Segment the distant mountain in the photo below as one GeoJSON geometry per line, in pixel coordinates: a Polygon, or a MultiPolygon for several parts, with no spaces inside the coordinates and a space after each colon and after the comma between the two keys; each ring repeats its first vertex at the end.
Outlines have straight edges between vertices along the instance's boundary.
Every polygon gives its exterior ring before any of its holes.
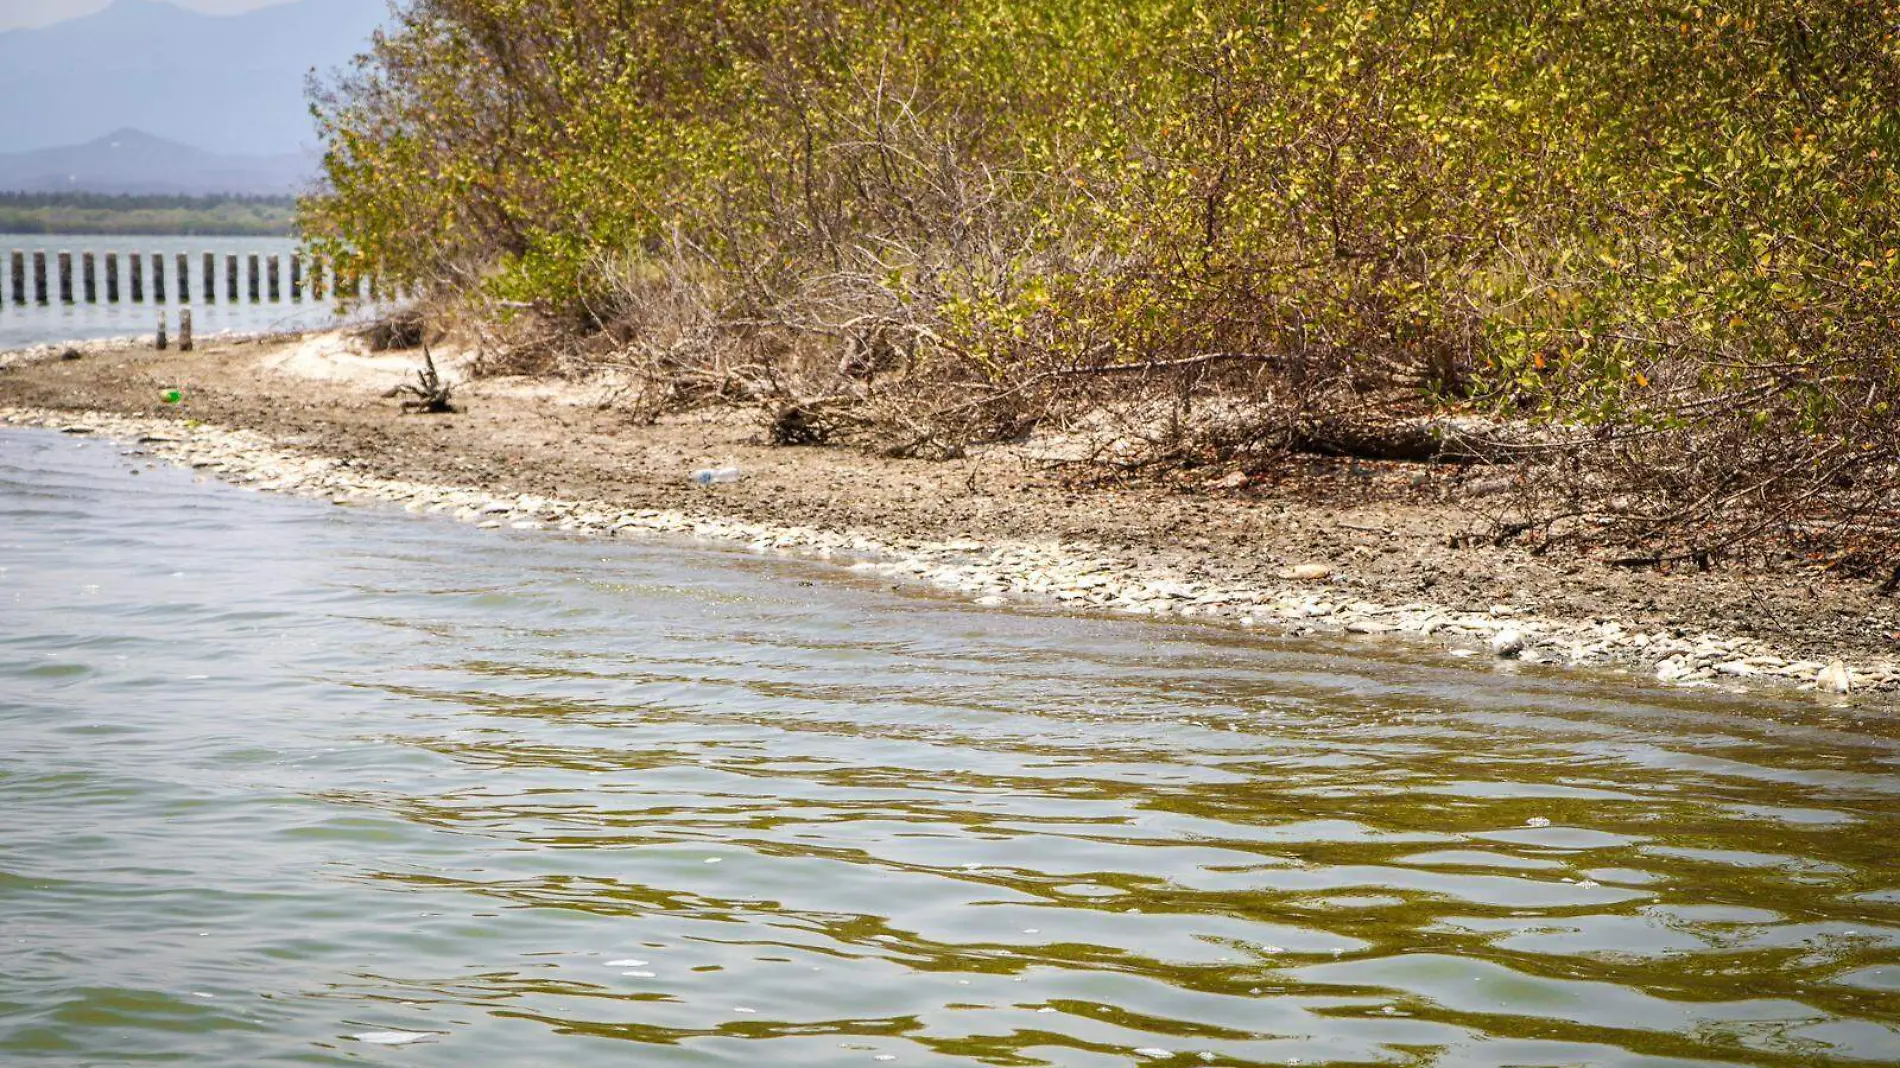
{"type": "Polygon", "coordinates": [[[0,191],[166,194],[240,193],[245,194],[290,194],[302,191],[315,175],[317,160],[313,152],[262,156],[221,155],[126,128],[83,144],[15,153],[0,153],[0,191]]]}
{"type": "Polygon", "coordinates": [[[236,16],[207,16],[154,0],[119,0],[102,12],[44,27],[0,32],[0,154],[85,142],[125,127],[148,131],[164,139],[229,154],[281,155],[309,147],[315,138],[304,95],[304,76],[313,67],[328,72],[366,48],[370,34],[387,16],[386,0],[301,0],[236,16]]]}

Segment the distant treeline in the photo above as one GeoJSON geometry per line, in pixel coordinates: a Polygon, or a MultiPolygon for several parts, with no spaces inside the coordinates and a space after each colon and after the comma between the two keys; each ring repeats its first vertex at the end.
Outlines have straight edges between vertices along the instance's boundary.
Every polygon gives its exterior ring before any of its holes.
{"type": "Polygon", "coordinates": [[[74,192],[70,193],[0,193],[0,232],[26,234],[266,236],[284,236],[293,233],[295,199],[287,196],[226,195],[203,196],[151,194],[126,195],[74,192]]]}

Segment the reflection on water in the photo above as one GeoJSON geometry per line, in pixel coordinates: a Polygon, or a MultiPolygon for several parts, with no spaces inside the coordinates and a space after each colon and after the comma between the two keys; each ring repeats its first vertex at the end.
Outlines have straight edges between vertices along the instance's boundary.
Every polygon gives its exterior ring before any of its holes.
{"type": "Polygon", "coordinates": [[[859,584],[820,566],[676,547],[497,536],[450,524],[256,496],[128,463],[102,442],[0,433],[0,978],[0,1060],[73,1065],[181,1058],[204,1064],[1134,1064],[1782,1065],[1900,1060],[1900,780],[1886,722],[1812,701],[1711,698],[1554,674],[1502,674],[1388,644],[1263,640],[1186,626],[990,612],[859,584]]]}

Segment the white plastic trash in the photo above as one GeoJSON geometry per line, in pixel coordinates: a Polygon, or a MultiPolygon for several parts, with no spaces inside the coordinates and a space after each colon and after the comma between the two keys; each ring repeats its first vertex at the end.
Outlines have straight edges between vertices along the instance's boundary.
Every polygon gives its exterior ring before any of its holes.
{"type": "Polygon", "coordinates": [[[719,468],[706,468],[693,471],[690,476],[691,481],[702,486],[739,481],[741,473],[737,467],[721,467],[719,468]]]}

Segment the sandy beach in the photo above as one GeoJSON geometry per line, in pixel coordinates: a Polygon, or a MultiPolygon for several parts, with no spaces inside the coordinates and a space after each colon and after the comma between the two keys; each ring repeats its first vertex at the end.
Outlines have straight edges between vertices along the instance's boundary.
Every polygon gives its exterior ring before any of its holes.
{"type": "Polygon", "coordinates": [[[254,488],[448,516],[487,527],[550,530],[573,536],[689,536],[820,557],[999,608],[1035,604],[1089,612],[1129,613],[1292,634],[1340,632],[1375,641],[1425,642],[1453,657],[1603,669],[1679,687],[1797,687],[1884,706],[1900,691],[1900,605],[1864,581],[1839,579],[1799,563],[1713,571],[1621,568],[1584,557],[1538,556],[1474,536],[1486,472],[1439,466],[1317,460],[1275,483],[1217,470],[1172,480],[1112,481],[1063,460],[1059,442],[1031,439],[944,461],[886,459],[846,449],[766,446],[758,411],[728,408],[637,423],[614,406],[616,383],[489,378],[458,383],[456,415],[404,415],[388,390],[412,374],[414,355],[367,353],[357,341],[333,334],[217,339],[188,354],[120,342],[53,347],[0,356],[0,421],[112,438],[133,452],[254,488]],[[737,467],[737,481],[700,487],[689,474],[708,467],[737,467]]]}

